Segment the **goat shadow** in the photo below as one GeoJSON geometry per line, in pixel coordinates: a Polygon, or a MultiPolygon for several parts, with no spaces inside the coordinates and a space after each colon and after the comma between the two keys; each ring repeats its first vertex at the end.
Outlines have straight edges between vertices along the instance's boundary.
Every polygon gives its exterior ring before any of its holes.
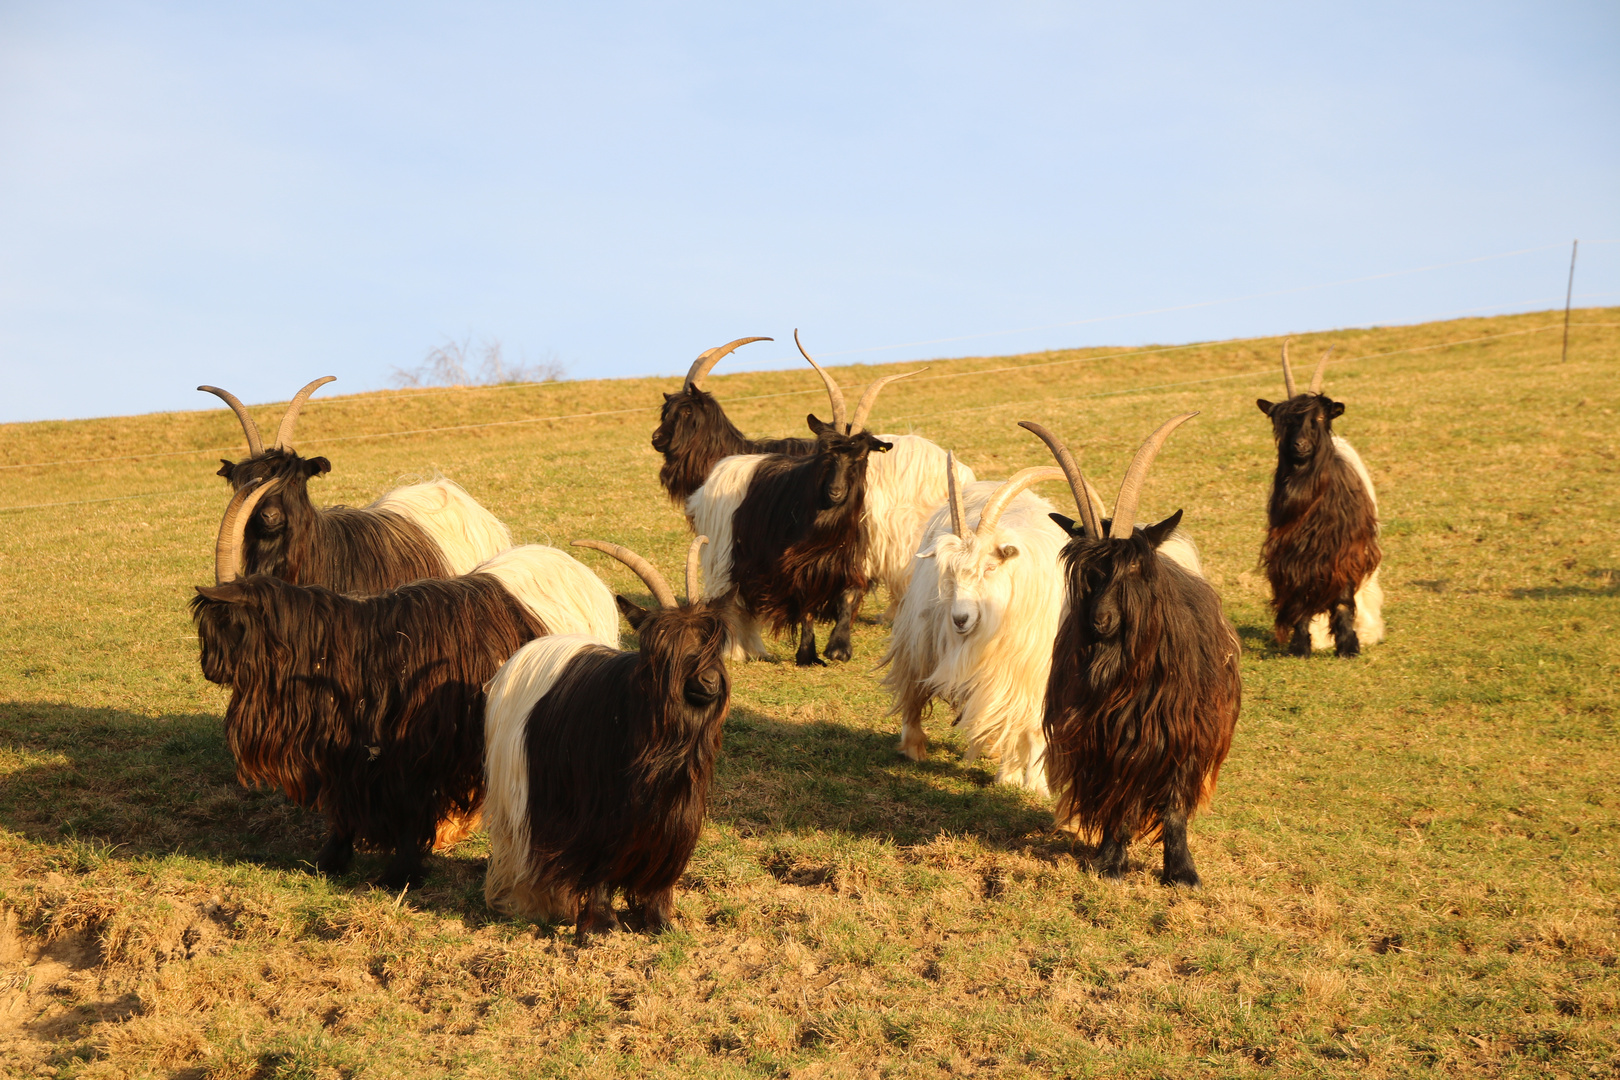
{"type": "MultiPolygon", "coordinates": [[[[321,816],[290,803],[279,790],[249,789],[238,782],[218,714],[182,713],[153,717],[114,708],[93,708],[46,702],[0,701],[0,749],[23,759],[24,764],[0,776],[0,825],[35,842],[58,847],[65,869],[84,871],[101,859],[131,860],[179,855],[225,866],[249,866],[275,871],[309,871],[326,831],[321,816]]],[[[976,835],[993,846],[1060,858],[1069,853],[1069,839],[1053,830],[1047,802],[993,780],[993,763],[964,763],[955,748],[936,745],[929,761],[915,764],[897,755],[895,734],[822,721],[796,722],[775,719],[749,707],[733,706],[710,800],[710,817],[718,827],[746,837],[824,831],[907,844],[925,842],[942,833],[976,835]]],[[[409,895],[412,905],[481,923],[493,920],[481,899],[488,841],[481,832],[453,848],[429,857],[426,884],[409,895]]],[[[362,888],[382,870],[385,854],[360,854],[352,871],[335,879],[340,886],[362,888]]],[[[946,722],[936,717],[929,729],[937,738],[946,722]]]]}

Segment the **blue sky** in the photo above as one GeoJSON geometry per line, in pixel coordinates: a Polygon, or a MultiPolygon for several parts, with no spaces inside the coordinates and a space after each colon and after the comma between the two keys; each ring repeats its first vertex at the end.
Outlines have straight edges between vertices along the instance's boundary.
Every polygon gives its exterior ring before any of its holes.
{"type": "Polygon", "coordinates": [[[794,326],[818,355],[853,362],[1229,337],[1561,305],[1571,238],[1583,240],[1576,290],[1583,303],[1620,303],[1620,243],[1620,193],[1620,7],[1612,3],[1272,5],[897,4],[69,4],[3,0],[0,28],[0,421],[218,407],[192,387],[217,382],[251,401],[280,400],[313,375],[338,374],[334,392],[377,388],[450,337],[498,338],[510,359],[557,360],[575,377],[681,372],[701,349],[743,334],[777,337],[738,356],[737,367],[791,365],[794,326]],[[1129,318],[1111,316],[1296,288],[1529,248],[1531,253],[1374,281],[1129,318]]]}

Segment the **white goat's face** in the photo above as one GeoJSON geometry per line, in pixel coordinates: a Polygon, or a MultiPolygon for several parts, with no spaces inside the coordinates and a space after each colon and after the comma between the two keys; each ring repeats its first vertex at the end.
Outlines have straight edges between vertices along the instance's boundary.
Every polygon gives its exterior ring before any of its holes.
{"type": "Polygon", "coordinates": [[[919,557],[936,559],[939,604],[946,612],[948,629],[964,638],[975,633],[994,634],[1009,600],[1009,584],[1005,565],[1020,554],[1015,545],[982,540],[971,531],[965,539],[949,534],[940,536],[930,550],[919,552],[919,557]]]}

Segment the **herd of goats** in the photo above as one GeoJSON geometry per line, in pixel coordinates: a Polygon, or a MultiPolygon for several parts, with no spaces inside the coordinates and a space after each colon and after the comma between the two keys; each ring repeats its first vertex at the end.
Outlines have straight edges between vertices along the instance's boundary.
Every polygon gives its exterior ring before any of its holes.
{"type": "MultiPolygon", "coordinates": [[[[580,940],[614,926],[613,893],[622,891],[634,919],[650,930],[669,924],[676,886],[700,834],[731,696],[727,662],[767,656],[761,631],[798,632],[798,665],[850,659],[850,627],[869,586],[886,586],[892,630],[882,662],[907,758],[926,755],[922,716],[936,697],[955,709],[970,756],[996,756],[999,779],[1054,796],[1056,823],[1096,842],[1099,872],[1120,877],[1131,841],[1160,840],[1165,884],[1200,883],[1187,842],[1187,820],[1210,798],[1240,711],[1239,638],[1175,513],[1153,525],[1136,520],[1145,473],[1170,434],[1195,412],[1169,419],[1135,453],[1110,512],[1060,438],[1034,422],[1020,424],[1046,444],[1058,465],[1023,469],[1005,481],[980,481],[950,453],[918,435],[870,435],[863,426],[888,376],[868,387],[851,416],[839,384],[805,352],[827,387],[833,419],[806,418],[813,438],[749,440],[730,421],[702,380],[748,337],[703,353],[665,403],[651,444],[664,458],[659,480],[693,527],[682,602],[651,563],[615,542],[574,541],[623,562],[645,582],[655,608],[616,595],[585,565],[556,547],[512,544],[508,528],[446,478],[395,488],[365,508],[313,505],[307,481],[331,470],[327,458],[299,456],[289,445],[301,407],[330,376],[307,384],[290,403],[271,447],[233,394],[206,385],[237,413],[250,457],[219,469],[234,490],[216,538],[216,583],[191,600],[205,677],[231,691],[224,729],[242,783],[270,785],[323,816],[330,830],[315,867],[341,874],[359,843],[393,853],[378,883],[396,891],[421,880],[426,851],[458,842],[482,821],[492,844],[484,893],[493,910],[549,921],[574,920],[580,940]],[[1072,491],[1079,520],[1062,515],[1031,486],[1061,478],[1072,491]],[[637,633],[636,651],[618,649],[620,613],[637,633]],[[818,656],[815,622],[835,623],[818,656]]],[[[1321,392],[1325,355],[1306,391],[1297,392],[1283,345],[1287,400],[1257,403],[1271,421],[1278,451],[1262,559],[1271,583],[1277,640],[1297,656],[1331,645],[1344,658],[1383,638],[1376,497],[1360,456],[1330,429],[1345,407],[1321,392]]]]}

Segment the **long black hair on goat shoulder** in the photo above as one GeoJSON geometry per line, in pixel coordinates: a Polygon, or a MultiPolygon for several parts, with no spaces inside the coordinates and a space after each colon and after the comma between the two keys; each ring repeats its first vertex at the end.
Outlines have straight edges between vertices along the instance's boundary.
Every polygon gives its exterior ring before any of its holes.
{"type": "Polygon", "coordinates": [[[204,677],[232,690],[224,727],[242,784],[280,787],[293,802],[324,814],[331,833],[316,865],[333,873],[346,869],[356,841],[395,851],[382,883],[395,890],[420,877],[420,863],[440,820],[451,814],[471,815],[483,801],[483,688],[513,651],[548,630],[493,577],[475,574],[451,580],[422,580],[378,596],[352,598],[323,587],[294,585],[269,575],[256,575],[198,589],[190,608],[198,629],[204,677]]]}
{"type": "Polygon", "coordinates": [[[451,573],[436,545],[413,523],[394,511],[349,508],[344,506],[314,507],[307,489],[309,479],[330,472],[331,465],[325,457],[304,458],[290,450],[273,448],[235,464],[225,459],[219,472],[236,492],[256,479],[280,481],[260,501],[246,526],[242,556],[244,574],[270,574],[296,584],[323,585],[344,593],[375,594],[422,578],[447,578],[451,573]]]}
{"type": "Polygon", "coordinates": [[[797,625],[809,638],[809,657],[801,636],[799,663],[815,663],[812,620],[837,618],[845,590],[864,590],[868,583],[864,568],[866,539],[862,525],[869,454],[888,451],[892,446],[863,431],[847,435],[811,415],[806,419],[817,434],[817,453],[804,459],[772,454],[760,462],[733,517],[731,576],[745,610],[777,632],[797,625]]]}
{"type": "Polygon", "coordinates": [[[621,605],[640,634],[639,651],[626,653],[595,645],[580,651],[529,714],[526,733],[529,786],[530,865],[542,868],[538,884],[571,893],[580,904],[580,937],[612,926],[611,893],[622,889],[650,930],[664,926],[673,914],[673,892],[699,838],[730,700],[730,685],[724,658],[732,632],[729,599],[646,612],[621,599],[621,605]]]}
{"type": "Polygon", "coordinates": [[[817,448],[816,439],[792,438],[753,440],[748,438],[729,420],[718,400],[708,391],[689,385],[679,392],[665,394],[659,424],[652,436],[652,447],[665,458],[658,479],[673,501],[679,504],[701,487],[717,462],[727,456],[747,454],[778,454],[797,457],[813,454],[817,448]]]}
{"type": "Polygon", "coordinates": [[[1303,393],[1276,404],[1262,400],[1257,403],[1271,419],[1278,448],[1278,461],[1268,508],[1268,532],[1260,555],[1271,585],[1275,640],[1284,645],[1292,632],[1294,652],[1310,652],[1309,623],[1316,614],[1328,612],[1339,655],[1352,656],[1360,650],[1354,628],[1356,591],[1381,562],[1376,506],[1358,474],[1333,446],[1331,422],[1345,411],[1343,405],[1321,394],[1303,393]]]}
{"type": "Polygon", "coordinates": [[[1219,596],[1206,581],[1158,554],[1156,549],[1179,525],[1181,512],[1126,538],[1094,539],[1059,514],[1052,516],[1072,532],[1063,552],[1068,609],[1056,636],[1044,714],[1049,784],[1058,798],[1057,818],[1101,839],[1102,872],[1114,877],[1124,872],[1126,847],[1134,838],[1163,838],[1165,883],[1199,883],[1186,840],[1186,822],[1211,795],[1230,746],[1241,703],[1238,636],[1222,612],[1219,596]]]}

